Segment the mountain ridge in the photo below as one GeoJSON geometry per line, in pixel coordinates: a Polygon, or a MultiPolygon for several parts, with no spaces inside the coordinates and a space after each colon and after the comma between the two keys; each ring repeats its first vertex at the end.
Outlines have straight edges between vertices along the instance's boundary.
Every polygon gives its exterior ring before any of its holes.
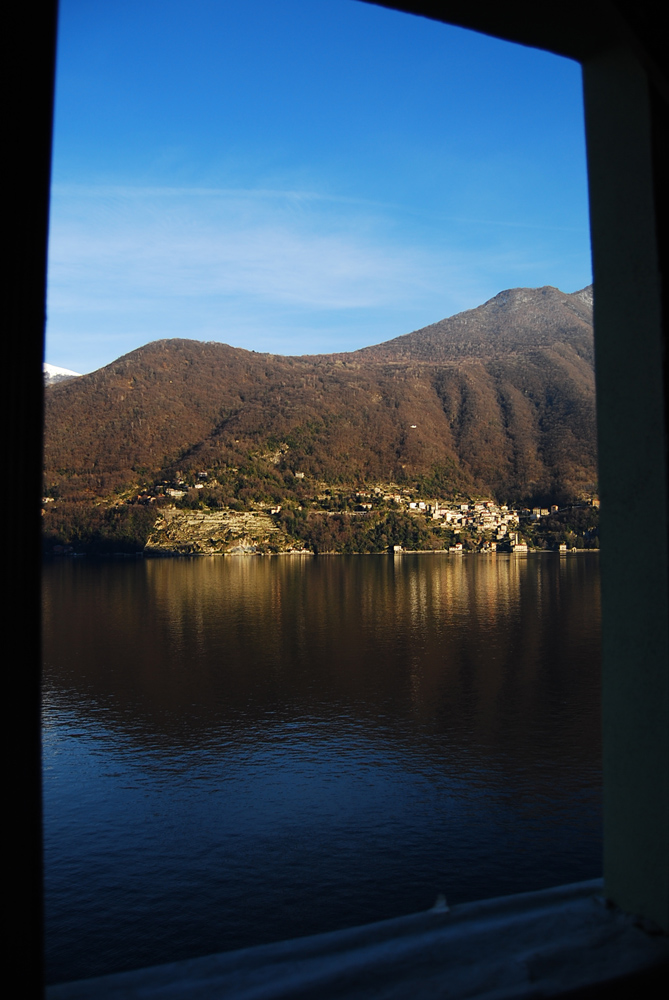
{"type": "Polygon", "coordinates": [[[164,480],[205,471],[249,502],[263,492],[278,498],[300,472],[314,483],[422,480],[445,492],[474,492],[513,500],[535,497],[564,499],[596,489],[596,442],[591,286],[569,294],[549,286],[539,289],[507,289],[480,306],[384,343],[344,354],[285,356],[248,351],[220,343],[178,339],[153,341],[96,372],[57,384],[46,391],[45,478],[47,491],[94,500],[142,481],[164,480]]]}
{"type": "Polygon", "coordinates": [[[550,285],[536,289],[520,288],[504,290],[478,307],[468,310],[378,345],[361,349],[353,353],[359,356],[379,358],[406,357],[415,360],[441,360],[472,355],[479,357],[498,353],[510,347],[508,337],[498,341],[491,341],[491,336],[500,336],[500,322],[508,327],[508,317],[522,312],[524,306],[534,306],[524,323],[513,325],[515,349],[546,346],[546,338],[537,327],[537,321],[545,323],[557,304],[573,309],[575,322],[570,336],[577,337],[584,324],[592,340],[592,285],[568,295],[550,285]],[[431,354],[429,348],[442,348],[431,354]],[[449,350],[444,350],[446,338],[449,350]],[[544,309],[536,308],[540,302],[544,309]]]}

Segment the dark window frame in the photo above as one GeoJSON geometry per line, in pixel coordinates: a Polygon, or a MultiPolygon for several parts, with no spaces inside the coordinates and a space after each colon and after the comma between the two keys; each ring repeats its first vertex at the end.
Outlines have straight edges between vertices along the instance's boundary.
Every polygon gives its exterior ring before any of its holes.
{"type": "MultiPolygon", "coordinates": [[[[606,896],[624,909],[669,930],[669,521],[667,440],[667,344],[669,212],[665,178],[669,175],[669,90],[667,48],[659,8],[645,0],[544,5],[533,2],[381,2],[377,4],[472,29],[576,59],[583,65],[595,296],[595,331],[602,528],[604,790],[604,875],[606,896]],[[654,519],[653,540],[641,546],[627,540],[630,522],[654,519]]],[[[10,4],[4,18],[6,154],[5,219],[10,261],[5,270],[7,330],[4,341],[7,376],[3,392],[9,477],[19,488],[18,495],[5,483],[6,664],[8,716],[20,720],[12,735],[13,752],[8,777],[10,860],[19,877],[9,895],[11,964],[21,977],[24,996],[42,992],[42,869],[39,712],[40,526],[43,346],[57,0],[39,0],[35,5],[10,4]]]]}

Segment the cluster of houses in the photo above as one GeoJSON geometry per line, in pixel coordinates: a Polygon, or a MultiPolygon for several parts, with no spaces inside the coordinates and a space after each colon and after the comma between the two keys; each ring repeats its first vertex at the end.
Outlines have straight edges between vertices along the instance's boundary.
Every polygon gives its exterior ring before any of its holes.
{"type": "MultiPolygon", "coordinates": [[[[449,525],[455,536],[465,532],[469,535],[478,535],[480,539],[478,549],[482,552],[494,552],[500,547],[507,551],[528,552],[528,546],[521,536],[519,531],[521,522],[539,522],[543,519],[559,512],[558,506],[511,509],[506,505],[499,505],[491,500],[454,504],[450,504],[437,500],[432,502],[412,500],[399,494],[384,494],[384,499],[400,503],[408,509],[436,521],[442,521],[449,525]]],[[[448,550],[452,552],[463,552],[463,542],[456,541],[448,550]]],[[[372,503],[360,503],[358,509],[372,509],[372,503]]],[[[590,505],[599,508],[599,499],[592,499],[590,505]]],[[[560,551],[567,551],[568,545],[562,542],[559,546],[560,551]]],[[[358,494],[359,499],[369,494],[358,494]]],[[[394,546],[399,551],[401,547],[394,546]]]]}
{"type": "MultiPolygon", "coordinates": [[[[154,489],[156,494],[168,496],[174,499],[180,499],[186,495],[188,487],[183,480],[178,480],[176,485],[169,485],[167,481],[163,481],[163,485],[156,486],[154,489]],[[186,485],[185,489],[179,488],[186,485]]],[[[200,490],[204,488],[209,477],[207,472],[202,471],[197,474],[197,482],[194,483],[194,488],[200,490]]],[[[155,496],[146,495],[149,500],[154,500],[155,496]]],[[[140,500],[144,498],[140,495],[138,498],[140,500]]]]}
{"type": "MultiPolygon", "coordinates": [[[[415,500],[407,493],[388,491],[377,486],[370,492],[360,491],[354,494],[355,502],[354,510],[360,514],[392,504],[402,507],[410,513],[415,513],[448,526],[455,539],[448,551],[457,553],[471,547],[472,536],[478,538],[477,549],[483,552],[491,552],[501,548],[506,551],[527,552],[529,547],[520,535],[521,523],[539,522],[543,519],[559,512],[558,506],[513,509],[489,499],[458,503],[442,501],[415,500]],[[461,534],[468,538],[466,546],[456,537],[461,534]]],[[[165,481],[151,490],[141,493],[130,502],[150,503],[163,496],[178,500],[184,497],[189,486],[182,479],[171,482],[165,481]]],[[[210,476],[203,470],[195,475],[195,489],[204,489],[210,476]]],[[[283,507],[276,505],[266,511],[271,515],[278,515],[283,507]]],[[[599,500],[594,498],[587,503],[599,508],[599,500]]],[[[304,478],[304,473],[297,472],[295,478],[304,478]]],[[[567,550],[567,545],[562,543],[559,550],[567,550]]],[[[46,503],[53,498],[45,498],[46,503]]]]}
{"type": "MultiPolygon", "coordinates": [[[[464,531],[477,534],[488,533],[488,539],[481,545],[481,551],[495,551],[500,543],[514,551],[527,551],[527,546],[520,538],[518,532],[520,514],[506,505],[499,505],[490,500],[452,505],[437,501],[432,502],[411,500],[406,502],[409,510],[419,512],[436,521],[442,521],[449,525],[455,537],[464,531]],[[490,534],[495,536],[489,541],[490,534]]],[[[449,550],[456,553],[463,551],[463,544],[456,541],[449,550]]],[[[548,509],[542,509],[537,512],[538,517],[550,514],[548,509]]]]}

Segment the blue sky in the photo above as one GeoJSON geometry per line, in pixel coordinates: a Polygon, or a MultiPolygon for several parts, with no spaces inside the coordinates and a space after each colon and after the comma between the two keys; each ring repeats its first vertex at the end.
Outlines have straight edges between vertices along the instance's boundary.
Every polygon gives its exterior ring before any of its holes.
{"type": "Polygon", "coordinates": [[[483,302],[507,287],[553,285],[571,293],[591,282],[591,272],[580,67],[569,60],[352,0],[114,0],[60,0],[60,17],[50,238],[46,361],[81,372],[91,371],[152,340],[173,336],[220,341],[249,349],[287,354],[350,350],[389,339],[483,302]]]}

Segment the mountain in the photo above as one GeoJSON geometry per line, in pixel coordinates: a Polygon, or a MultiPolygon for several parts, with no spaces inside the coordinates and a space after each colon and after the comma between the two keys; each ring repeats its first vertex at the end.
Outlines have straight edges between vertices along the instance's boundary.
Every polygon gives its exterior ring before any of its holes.
{"type": "Polygon", "coordinates": [[[592,326],[593,286],[589,286],[569,296],[552,287],[533,289],[520,288],[503,291],[483,305],[382,344],[355,352],[354,356],[378,360],[442,362],[463,360],[467,358],[481,360],[499,358],[515,353],[551,347],[558,342],[567,344],[594,364],[592,326]]]}
{"type": "Polygon", "coordinates": [[[43,363],[43,374],[45,386],[53,385],[74,378],[80,377],[80,373],[48,364],[49,363],[43,363]]]}
{"type": "Polygon", "coordinates": [[[549,498],[561,501],[596,488],[596,436],[591,287],[572,294],[548,287],[505,291],[479,307],[376,346],[345,354],[288,357],[257,353],[221,344],[178,339],[152,342],[96,372],[52,386],[46,392],[45,487],[61,496],[102,497],[136,484],[191,476],[205,471],[244,501],[264,493],[277,499],[300,472],[312,483],[421,482],[434,493],[476,492],[507,500],[549,498]]]}

